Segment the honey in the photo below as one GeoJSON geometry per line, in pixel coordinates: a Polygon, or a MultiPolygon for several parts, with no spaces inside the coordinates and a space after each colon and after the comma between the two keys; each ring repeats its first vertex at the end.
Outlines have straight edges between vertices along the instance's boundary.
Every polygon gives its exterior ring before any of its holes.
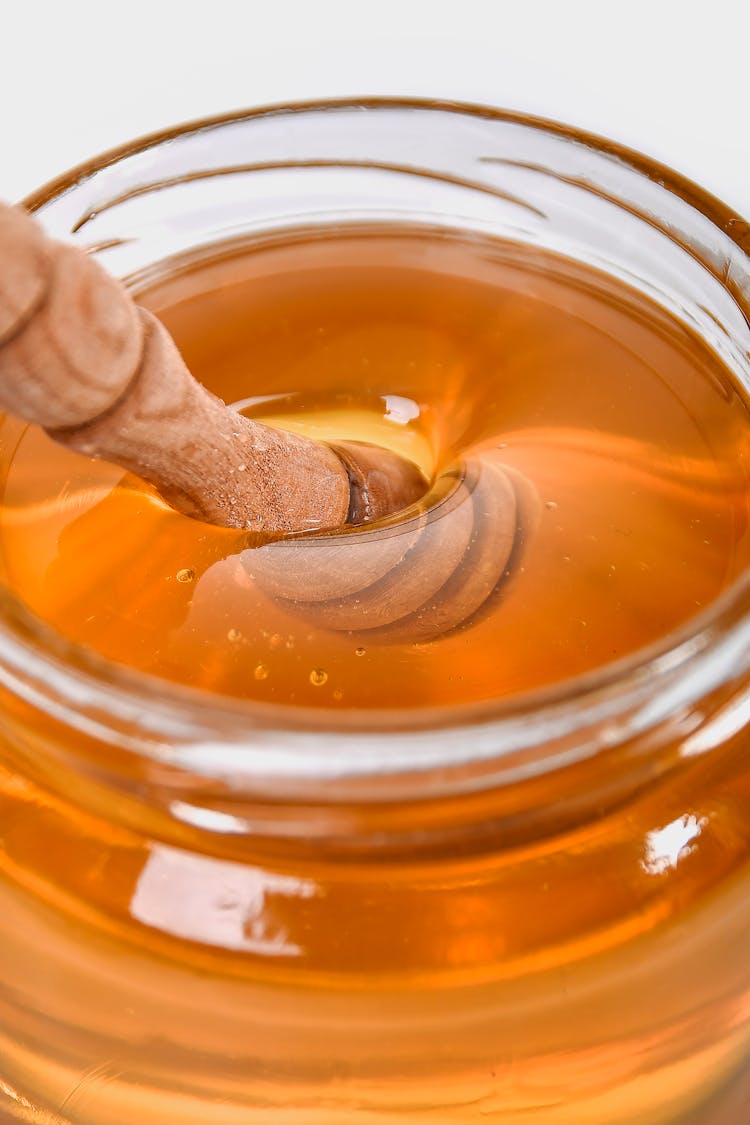
{"type": "Polygon", "coordinates": [[[169,262],[133,281],[140,301],[163,318],[196,376],[241,411],[323,440],[362,439],[403,452],[435,480],[458,462],[487,457],[529,488],[518,540],[499,586],[468,621],[428,638],[372,628],[367,616],[347,629],[257,581],[258,547],[243,534],[179,516],[138,479],[60,448],[39,431],[6,418],[2,430],[2,579],[27,610],[75,646],[66,656],[89,669],[100,656],[137,675],[94,692],[88,679],[59,689],[60,667],[19,687],[2,671],[0,782],[0,1102],[6,1120],[59,1125],[451,1125],[744,1125],[750,1052],[750,774],[747,761],[747,674],[733,648],[720,677],[694,644],[673,655],[747,568],[750,424],[747,396],[698,334],[625,282],[540,248],[434,229],[364,224],[248,240],[169,262]],[[426,744],[457,746],[448,765],[378,772],[371,760],[385,758],[411,721],[426,744]],[[295,715],[321,753],[322,774],[288,769],[295,715]],[[358,779],[334,754],[351,727],[367,736],[354,749],[373,756],[358,779]],[[510,708],[509,726],[460,723],[510,708]],[[627,678],[642,661],[651,681],[627,678]],[[162,724],[162,696],[178,702],[162,724]]]}
{"type": "Polygon", "coordinates": [[[170,510],[151,490],[119,470],[59,448],[40,432],[6,420],[0,540],[6,582],[35,614],[61,634],[122,665],[224,695],[336,712],[483,705],[591,672],[660,642],[712,604],[748,564],[749,406],[718,359],[687,329],[643,296],[608,276],[540,250],[407,226],[342,228],[230,245],[212,256],[170,263],[138,284],[138,299],[160,316],[174,335],[191,370],[215,392],[256,418],[325,440],[352,438],[387,446],[413,459],[432,478],[457,460],[488,454],[532,488],[538,504],[520,550],[494,593],[467,622],[436,636],[379,635],[355,600],[344,629],[320,610],[309,620],[293,602],[271,596],[253,577],[253,552],[242,533],[200,524],[170,510]]]}

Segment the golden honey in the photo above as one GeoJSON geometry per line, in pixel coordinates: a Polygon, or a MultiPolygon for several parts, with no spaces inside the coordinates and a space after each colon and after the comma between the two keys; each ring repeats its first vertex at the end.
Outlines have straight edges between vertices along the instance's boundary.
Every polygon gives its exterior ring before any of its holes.
{"type": "Polygon", "coordinates": [[[143,700],[142,722],[108,687],[38,711],[38,694],[3,683],[4,723],[0,762],[0,1090],[7,1120],[70,1125],[456,1125],[742,1125],[750,1044],[750,771],[742,719],[747,673],[677,691],[703,650],[687,651],[700,623],[747,567],[750,424],[746,394],[697,334],[624,282],[540,249],[437,229],[368,225],[249,240],[166,263],[138,281],[138,299],[165,320],[192,371],[223,398],[258,418],[327,440],[345,437],[378,442],[415,459],[429,476],[483,450],[530,483],[538,503],[515,565],[474,619],[427,642],[313,623],[255,583],[246,536],[177,515],[155,493],[113,466],[85,460],[9,418],[3,424],[0,538],[4,584],[65,645],[60,660],[115,662],[120,688],[143,700]],[[335,740],[353,729],[376,758],[421,724],[423,739],[493,749],[496,771],[478,775],[474,763],[339,786],[335,740]],[[268,769],[283,779],[276,793],[242,769],[242,742],[199,729],[194,748],[162,733],[161,695],[200,729],[202,708],[254,705],[245,729],[266,746],[268,769]],[[329,771],[321,784],[283,772],[289,746],[279,717],[310,734],[329,771]],[[474,736],[460,725],[479,712],[507,725],[474,736]],[[686,637],[684,655],[662,658],[668,636],[686,637]],[[505,737],[519,750],[504,776],[505,737]]]}
{"type": "Polygon", "coordinates": [[[320,614],[313,624],[255,584],[243,533],[206,526],[175,513],[132,477],[59,448],[40,432],[8,421],[0,534],[7,582],[35,614],[70,639],[129,667],[229,696],[337,711],[481,704],[562,681],[627,657],[685,624],[732,583],[748,563],[748,406],[721,364],[695,336],[633,290],[566,260],[472,237],[374,229],[307,234],[229,249],[222,255],[173,268],[142,286],[138,298],[165,321],[195,374],[224,399],[260,418],[322,439],[362,438],[398,449],[433,475],[459,457],[491,449],[497,461],[532,483],[540,506],[520,563],[473,620],[435,640],[369,635],[367,616],[354,614],[354,628],[336,632],[320,614]]]}

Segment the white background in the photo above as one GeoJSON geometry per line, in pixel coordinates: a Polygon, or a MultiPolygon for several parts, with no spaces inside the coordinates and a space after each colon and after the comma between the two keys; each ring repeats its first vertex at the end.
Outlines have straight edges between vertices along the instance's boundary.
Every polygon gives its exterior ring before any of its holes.
{"type": "Polygon", "coordinates": [[[3,36],[0,45],[0,196],[15,201],[54,175],[100,151],[154,129],[194,117],[262,103],[329,95],[401,93],[479,101],[534,112],[603,133],[673,165],[750,217],[750,0],[626,0],[622,4],[604,0],[397,0],[201,0],[125,0],[117,4],[88,0],[12,0],[2,6],[3,36]]]}

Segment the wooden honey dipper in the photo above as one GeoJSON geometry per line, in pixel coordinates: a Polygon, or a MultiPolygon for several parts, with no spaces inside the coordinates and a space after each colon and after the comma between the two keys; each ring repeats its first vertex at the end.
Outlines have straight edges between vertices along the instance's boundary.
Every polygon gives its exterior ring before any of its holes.
{"type": "Polygon", "coordinates": [[[0,204],[0,404],[13,414],[42,427],[56,441],[89,456],[114,462],[153,484],[168,503],[183,513],[221,526],[245,529],[256,549],[243,551],[243,562],[265,591],[307,618],[333,629],[405,630],[416,638],[447,631],[466,621],[491,594],[504,573],[519,536],[519,486],[498,464],[458,468],[441,477],[430,491],[418,467],[388,449],[351,441],[331,446],[260,424],[233,411],[193,379],[165,327],[153,315],[136,305],[123,286],[84,251],[50,240],[24,210],[0,204]],[[343,532],[286,539],[303,532],[343,532]],[[388,519],[406,509],[403,521],[388,519]]]}
{"type": "Polygon", "coordinates": [[[424,492],[427,483],[415,465],[385,449],[374,452],[363,443],[342,443],[338,449],[260,424],[231,410],[192,377],[165,327],[152,315],[136,305],[122,285],[80,249],[49,241],[28,214],[17,208],[0,206],[0,402],[8,411],[44,428],[56,441],[91,456],[115,462],[148,481],[179,511],[223,526],[243,528],[266,537],[377,519],[411,503],[424,492]]]}
{"type": "Polygon", "coordinates": [[[364,633],[369,640],[426,642],[473,621],[482,607],[511,576],[542,509],[536,490],[522,474],[501,463],[497,450],[485,448],[443,471],[423,497],[396,518],[380,520],[376,526],[344,529],[343,533],[281,540],[243,554],[243,563],[265,592],[311,623],[329,630],[364,633]]]}

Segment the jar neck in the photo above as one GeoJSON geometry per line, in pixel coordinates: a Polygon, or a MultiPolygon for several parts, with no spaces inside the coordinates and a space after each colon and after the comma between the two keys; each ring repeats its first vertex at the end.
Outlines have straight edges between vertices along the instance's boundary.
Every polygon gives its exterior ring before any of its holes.
{"type": "Polygon", "coordinates": [[[617,675],[589,690],[571,690],[543,707],[519,706],[499,720],[404,730],[334,732],[305,729],[304,715],[296,728],[279,729],[259,722],[227,728],[230,712],[221,712],[222,727],[209,703],[184,713],[166,712],[155,680],[127,698],[70,664],[63,653],[34,660],[31,648],[0,641],[0,673],[4,739],[0,753],[4,767],[84,811],[151,837],[228,854],[317,852],[338,856],[438,854],[516,846],[598,819],[642,790],[717,753],[746,722],[750,704],[746,674],[750,659],[750,622],[742,615],[732,628],[714,629],[690,640],[631,675],[617,675]],[[388,768],[400,750],[404,768],[388,768]]]}

